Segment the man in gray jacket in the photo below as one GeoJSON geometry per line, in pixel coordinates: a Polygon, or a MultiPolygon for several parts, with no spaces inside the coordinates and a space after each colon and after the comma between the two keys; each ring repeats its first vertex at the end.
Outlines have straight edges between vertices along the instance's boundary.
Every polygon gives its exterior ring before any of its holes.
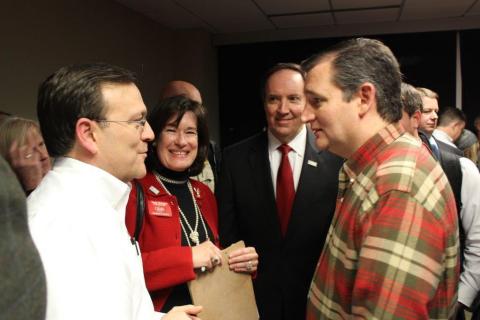
{"type": "Polygon", "coordinates": [[[0,319],[19,320],[27,319],[32,320],[45,319],[46,297],[46,286],[44,270],[37,250],[33,242],[28,228],[25,195],[16,177],[5,160],[0,156],[0,277],[0,319]]]}

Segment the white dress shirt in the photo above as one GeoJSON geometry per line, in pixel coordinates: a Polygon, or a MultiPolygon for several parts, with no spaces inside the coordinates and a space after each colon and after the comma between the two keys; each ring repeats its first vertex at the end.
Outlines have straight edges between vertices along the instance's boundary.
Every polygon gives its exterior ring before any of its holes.
{"type": "MultiPolygon", "coordinates": [[[[460,213],[461,223],[466,237],[464,254],[464,261],[463,265],[464,269],[460,276],[458,301],[469,307],[480,289],[480,174],[476,165],[469,159],[461,156],[459,160],[461,166],[462,176],[461,196],[462,208],[460,213]]],[[[450,145],[454,146],[453,141],[447,134],[440,130],[436,130],[432,133],[436,139],[450,145]]]]}
{"type": "Polygon", "coordinates": [[[44,265],[47,283],[47,309],[46,320],[103,320],[107,319],[124,320],[141,320],[160,319],[161,315],[155,312],[144,281],[141,257],[137,254],[135,246],[131,244],[125,224],[125,209],[130,190],[130,186],[97,167],[69,158],[57,158],[52,170],[44,177],[41,183],[28,199],[29,224],[34,241],[38,249],[44,265]]]}
{"type": "Polygon", "coordinates": [[[457,148],[457,147],[454,143],[452,138],[445,132],[441,130],[437,129],[435,129],[432,134],[436,139],[441,141],[454,147],[457,148]]]}
{"type": "MultiPolygon", "coordinates": [[[[295,192],[297,188],[302,168],[306,144],[307,135],[307,131],[305,126],[303,126],[299,133],[287,144],[292,148],[288,155],[289,161],[292,168],[295,192]]],[[[271,172],[272,181],[274,189],[274,193],[276,196],[276,184],[278,171],[281,161],[282,153],[277,149],[282,143],[268,130],[268,149],[271,172]]]]}

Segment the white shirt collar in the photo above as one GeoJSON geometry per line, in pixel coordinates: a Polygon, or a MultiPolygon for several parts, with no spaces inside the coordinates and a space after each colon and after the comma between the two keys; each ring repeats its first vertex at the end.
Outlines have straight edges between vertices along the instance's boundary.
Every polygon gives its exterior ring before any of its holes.
{"type": "Polygon", "coordinates": [[[456,147],[453,142],[453,140],[448,134],[441,130],[437,129],[435,129],[432,134],[436,139],[443,142],[456,147]]]}
{"type": "Polygon", "coordinates": [[[130,185],[120,180],[109,173],[93,165],[68,157],[57,157],[54,162],[53,170],[59,172],[75,175],[76,179],[85,180],[85,184],[90,186],[89,190],[86,192],[95,194],[107,201],[111,206],[117,210],[125,210],[126,203],[131,189],[130,185]]]}
{"type": "MultiPolygon", "coordinates": [[[[303,157],[305,151],[306,139],[306,127],[304,124],[299,132],[288,144],[296,153],[303,157]]],[[[278,148],[282,143],[272,134],[270,130],[267,130],[268,134],[268,147],[269,153],[271,153],[278,149],[278,148]]]]}

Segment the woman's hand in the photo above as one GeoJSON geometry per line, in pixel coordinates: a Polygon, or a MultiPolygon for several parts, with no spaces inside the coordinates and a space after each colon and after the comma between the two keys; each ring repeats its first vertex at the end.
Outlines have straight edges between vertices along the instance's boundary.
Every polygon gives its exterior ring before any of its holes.
{"type": "Polygon", "coordinates": [[[25,145],[19,146],[18,142],[14,142],[9,150],[8,159],[13,170],[16,174],[25,191],[31,191],[36,188],[43,178],[42,167],[39,154],[35,149],[35,142],[31,133],[27,133],[25,145]]]}
{"type": "Polygon", "coordinates": [[[195,316],[200,312],[201,312],[202,308],[201,306],[185,305],[183,306],[178,306],[171,309],[162,319],[163,320],[199,320],[201,319],[195,316]]]}
{"type": "Polygon", "coordinates": [[[257,270],[259,261],[258,260],[258,255],[254,247],[248,247],[244,248],[238,249],[229,254],[229,259],[228,261],[230,269],[236,272],[254,273],[257,270]]]}
{"type": "Polygon", "coordinates": [[[195,269],[205,267],[209,270],[213,269],[216,265],[221,265],[222,261],[222,254],[219,248],[218,248],[210,241],[206,241],[201,244],[197,246],[192,246],[192,253],[193,265],[195,269]]]}

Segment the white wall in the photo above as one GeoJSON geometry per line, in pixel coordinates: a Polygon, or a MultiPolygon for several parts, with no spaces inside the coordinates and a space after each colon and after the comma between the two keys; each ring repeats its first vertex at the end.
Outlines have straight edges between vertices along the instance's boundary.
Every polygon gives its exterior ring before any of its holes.
{"type": "Polygon", "coordinates": [[[198,31],[174,32],[145,17],[126,8],[116,2],[108,0],[70,0],[22,1],[7,0],[0,3],[0,110],[34,119],[36,118],[36,96],[39,83],[60,67],[67,64],[100,61],[119,65],[136,72],[140,80],[140,88],[147,106],[153,105],[158,99],[161,87],[170,80],[181,77],[194,79],[206,98],[211,115],[210,120],[212,135],[218,138],[218,103],[216,81],[216,52],[211,43],[209,35],[198,31]],[[178,46],[179,39],[188,44],[189,51],[182,52],[178,46]]]}

